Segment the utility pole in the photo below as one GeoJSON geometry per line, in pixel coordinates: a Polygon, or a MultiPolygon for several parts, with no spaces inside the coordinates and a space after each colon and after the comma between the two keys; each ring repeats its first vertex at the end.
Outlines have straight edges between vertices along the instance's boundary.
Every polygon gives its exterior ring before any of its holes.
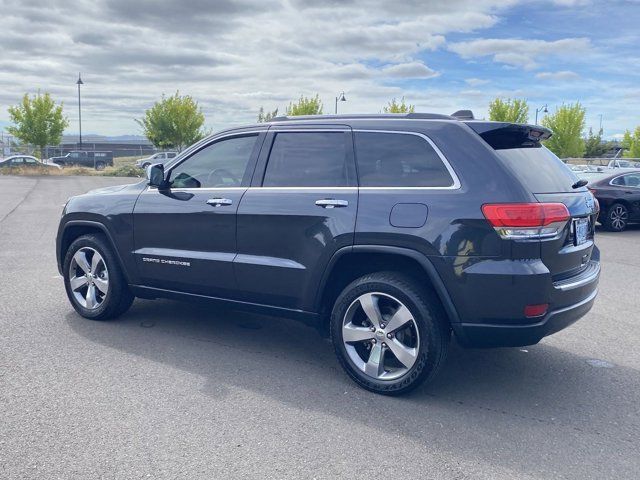
{"type": "Polygon", "coordinates": [[[338,112],[338,101],[345,102],[346,100],[344,93],[343,91],[341,94],[335,97],[335,112],[336,116],[338,112]]]}
{"type": "Polygon", "coordinates": [[[79,73],[78,79],[76,83],[78,88],[78,102],[79,124],[79,148],[82,149],[82,134],[81,113],[81,101],[80,86],[84,84],[79,73]]]}

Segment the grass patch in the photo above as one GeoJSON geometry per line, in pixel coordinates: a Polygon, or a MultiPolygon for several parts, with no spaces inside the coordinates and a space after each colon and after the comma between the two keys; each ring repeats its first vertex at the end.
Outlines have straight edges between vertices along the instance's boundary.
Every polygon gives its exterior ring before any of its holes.
{"type": "Polygon", "coordinates": [[[114,166],[106,167],[103,171],[98,171],[92,168],[75,166],[60,169],[42,166],[20,167],[8,167],[0,168],[0,175],[36,176],[37,175],[66,176],[101,176],[124,177],[144,177],[145,171],[135,166],[135,162],[142,157],[136,156],[124,157],[114,158],[114,166]]]}

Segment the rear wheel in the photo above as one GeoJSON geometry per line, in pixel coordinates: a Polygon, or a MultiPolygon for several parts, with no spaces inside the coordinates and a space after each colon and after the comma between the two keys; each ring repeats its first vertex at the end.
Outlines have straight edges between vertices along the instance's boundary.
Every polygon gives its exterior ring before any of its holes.
{"type": "Polygon", "coordinates": [[[65,256],[63,272],[67,295],[75,310],[85,318],[96,320],[104,320],[116,317],[125,312],[131,305],[134,298],[130,291],[119,264],[110,246],[103,235],[96,234],[81,236],[72,243],[65,256]]]}
{"type": "Polygon", "coordinates": [[[390,395],[398,395],[411,390],[436,374],[445,359],[450,337],[450,330],[439,302],[435,295],[410,278],[393,272],[381,272],[363,276],[347,286],[335,302],[331,319],[331,336],[338,359],[348,375],[361,386],[373,392],[390,395]]]}
{"type": "Polygon", "coordinates": [[[103,162],[96,162],[95,167],[96,170],[101,171],[105,169],[105,163],[103,162]]]}
{"type": "Polygon", "coordinates": [[[604,221],[604,227],[608,230],[617,232],[625,230],[627,226],[629,217],[628,210],[626,206],[620,203],[614,203],[607,212],[606,217],[604,221]]]}

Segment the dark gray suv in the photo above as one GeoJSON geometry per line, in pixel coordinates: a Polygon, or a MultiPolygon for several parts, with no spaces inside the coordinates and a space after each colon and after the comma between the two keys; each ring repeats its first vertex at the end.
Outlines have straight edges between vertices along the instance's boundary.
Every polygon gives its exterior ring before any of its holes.
{"type": "Polygon", "coordinates": [[[337,356],[348,375],[366,389],[385,394],[402,394],[434,375],[444,360],[452,332],[466,347],[527,346],[565,327],[587,313],[595,300],[600,269],[598,249],[594,246],[594,226],[599,206],[582,182],[540,143],[552,133],[538,126],[472,120],[468,115],[409,114],[278,118],[268,123],[222,131],[190,147],[169,164],[149,166],[146,181],[133,185],[101,189],[71,198],[64,209],[57,238],[58,265],[71,303],[82,316],[100,321],[125,313],[134,297],[213,301],[301,320],[331,336],[337,356]]]}

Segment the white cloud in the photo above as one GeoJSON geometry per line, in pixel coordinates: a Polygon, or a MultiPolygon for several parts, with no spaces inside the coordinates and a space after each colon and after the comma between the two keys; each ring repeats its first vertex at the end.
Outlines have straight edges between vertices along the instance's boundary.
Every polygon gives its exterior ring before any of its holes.
{"type": "Polygon", "coordinates": [[[464,42],[453,43],[448,46],[449,50],[454,52],[467,59],[489,56],[496,62],[527,69],[532,69],[538,67],[538,60],[546,57],[575,55],[587,51],[591,45],[589,38],[567,38],[555,41],[516,39],[480,39],[464,42]]]}
{"type": "Polygon", "coordinates": [[[536,78],[543,80],[565,81],[570,80],[574,80],[580,78],[578,74],[572,71],[564,70],[566,71],[550,72],[541,72],[536,74],[536,78]]]}
{"type": "Polygon", "coordinates": [[[464,81],[469,85],[473,87],[484,85],[490,83],[490,81],[485,79],[473,78],[469,78],[464,81]]]}
{"type": "Polygon", "coordinates": [[[421,79],[431,78],[439,75],[439,73],[431,69],[422,62],[416,62],[411,62],[387,66],[382,69],[382,75],[385,76],[409,79],[410,78],[423,78],[421,79]]]}

